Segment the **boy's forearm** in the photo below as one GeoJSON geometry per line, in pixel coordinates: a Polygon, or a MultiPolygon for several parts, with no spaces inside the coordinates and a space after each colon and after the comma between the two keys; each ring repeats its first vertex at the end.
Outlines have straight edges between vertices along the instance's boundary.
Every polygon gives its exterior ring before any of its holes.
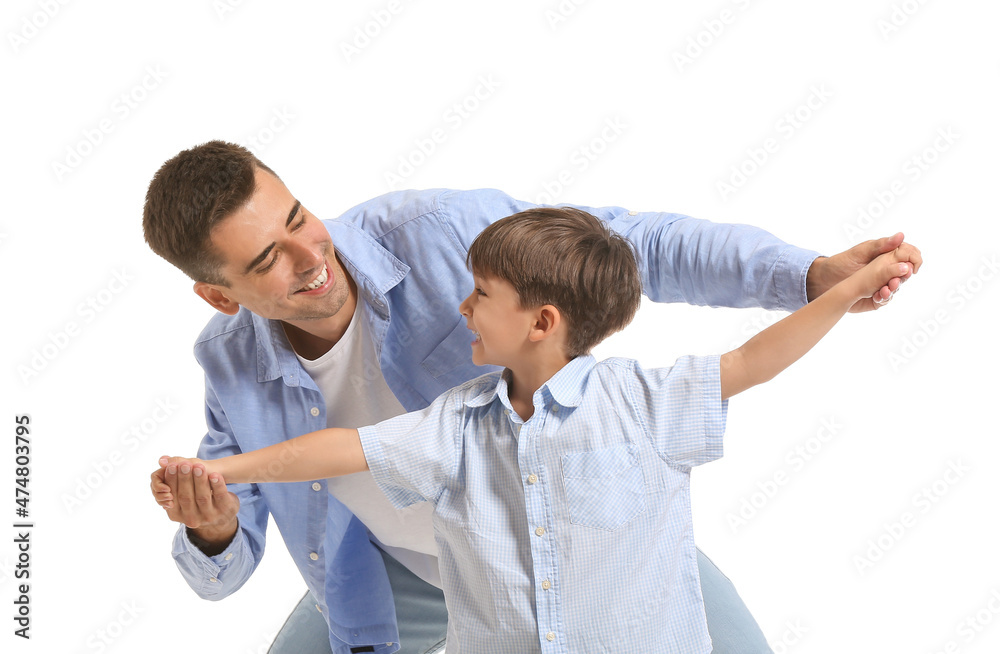
{"type": "Polygon", "coordinates": [[[357,429],[325,429],[294,438],[260,449],[212,461],[211,471],[221,473],[227,483],[298,482],[344,475],[367,470],[367,466],[357,429]]]}
{"type": "Polygon", "coordinates": [[[848,283],[842,282],[797,311],[759,333],[738,349],[722,355],[720,364],[721,370],[722,395],[724,399],[771,379],[804,355],[843,317],[858,299],[848,283]]]}

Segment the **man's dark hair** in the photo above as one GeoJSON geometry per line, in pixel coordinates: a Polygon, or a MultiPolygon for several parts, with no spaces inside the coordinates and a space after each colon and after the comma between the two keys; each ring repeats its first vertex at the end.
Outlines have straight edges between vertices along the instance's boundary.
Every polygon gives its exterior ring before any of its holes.
{"type": "Polygon", "coordinates": [[[467,256],[467,264],[476,275],[499,278],[511,284],[516,289],[522,309],[550,304],[558,308],[567,323],[567,355],[571,358],[587,353],[607,336],[622,329],[632,320],[641,300],[641,281],[631,243],[590,213],[571,208],[536,208],[506,217],[488,226],[473,242],[467,256]]]}
{"type": "Polygon", "coordinates": [[[147,190],[143,214],[143,227],[145,240],[153,251],[177,267],[194,280],[221,285],[229,285],[221,273],[222,262],[211,246],[210,236],[213,228],[250,199],[256,190],[255,173],[257,167],[277,177],[275,173],[243,146],[216,140],[183,151],[164,163],[154,176],[147,190]]]}

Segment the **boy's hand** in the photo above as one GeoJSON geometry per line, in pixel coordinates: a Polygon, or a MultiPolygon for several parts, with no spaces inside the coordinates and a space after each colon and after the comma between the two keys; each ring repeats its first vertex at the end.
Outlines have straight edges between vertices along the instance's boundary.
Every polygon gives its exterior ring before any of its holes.
{"type": "Polygon", "coordinates": [[[849,288],[852,303],[864,303],[868,305],[864,310],[876,309],[888,302],[898,288],[899,282],[897,281],[894,289],[887,294],[880,292],[894,280],[905,279],[912,274],[912,265],[908,258],[908,254],[897,249],[880,255],[865,266],[851,275],[840,284],[849,288]]]}
{"type": "Polygon", "coordinates": [[[858,300],[851,308],[850,312],[860,312],[873,310],[886,303],[898,289],[901,283],[918,271],[922,264],[922,255],[918,249],[904,241],[903,233],[898,233],[893,236],[866,241],[833,256],[819,258],[811,266],[807,276],[807,294],[810,301],[860,270],[881,255],[894,251],[898,261],[904,261],[910,264],[907,272],[889,279],[880,287],[867,296],[858,300]]]}
{"type": "Polygon", "coordinates": [[[151,490],[158,504],[165,509],[170,520],[185,524],[203,544],[229,543],[238,526],[237,516],[240,504],[236,495],[228,491],[221,473],[209,469],[212,463],[193,458],[161,457],[160,468],[151,474],[151,490]]]}

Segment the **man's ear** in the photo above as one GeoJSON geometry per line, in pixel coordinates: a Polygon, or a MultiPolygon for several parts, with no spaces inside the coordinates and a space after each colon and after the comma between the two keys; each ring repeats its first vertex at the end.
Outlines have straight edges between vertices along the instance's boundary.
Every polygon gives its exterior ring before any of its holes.
{"type": "Polygon", "coordinates": [[[226,287],[216,285],[203,282],[196,282],[193,287],[194,292],[214,308],[220,312],[229,315],[235,315],[239,310],[240,304],[233,300],[228,296],[226,287]]]}
{"type": "Polygon", "coordinates": [[[537,342],[551,337],[558,331],[562,324],[561,312],[554,305],[543,305],[536,310],[535,315],[535,320],[529,332],[528,339],[533,342],[537,342]]]}

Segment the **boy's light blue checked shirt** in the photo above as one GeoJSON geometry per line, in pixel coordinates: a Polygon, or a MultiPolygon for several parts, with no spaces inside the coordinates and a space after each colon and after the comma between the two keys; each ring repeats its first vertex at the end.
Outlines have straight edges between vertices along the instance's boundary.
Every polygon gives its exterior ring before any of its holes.
{"type": "Polygon", "coordinates": [[[670,368],[644,370],[632,360],[611,359],[598,363],[587,355],[573,360],[535,392],[533,417],[523,422],[509,403],[506,374],[494,371],[444,394],[425,409],[360,430],[365,453],[377,483],[399,508],[427,499],[435,504],[435,528],[449,617],[448,654],[495,652],[670,652],[693,654],[711,651],[698,574],[688,487],[691,467],[721,457],[727,402],[721,400],[719,357],[683,357],[670,368]]]}

